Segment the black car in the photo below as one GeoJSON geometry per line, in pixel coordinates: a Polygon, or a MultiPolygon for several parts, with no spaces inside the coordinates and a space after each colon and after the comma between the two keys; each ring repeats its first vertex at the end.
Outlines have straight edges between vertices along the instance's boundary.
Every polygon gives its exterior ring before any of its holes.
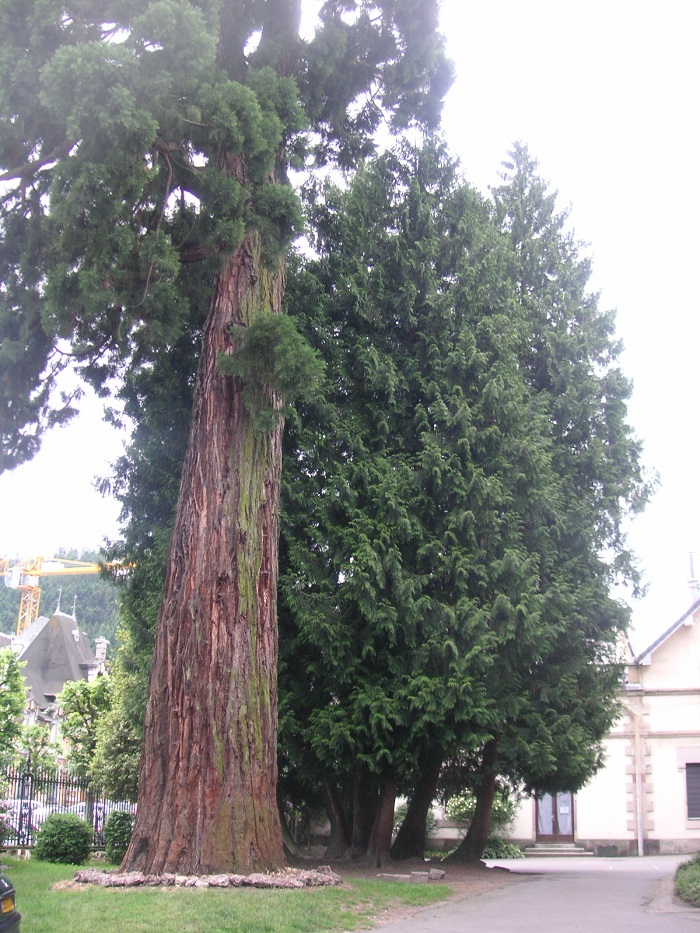
{"type": "Polygon", "coordinates": [[[15,890],[9,879],[4,875],[0,873],[0,933],[19,933],[20,929],[20,922],[21,914],[16,910],[15,899],[15,890]]]}

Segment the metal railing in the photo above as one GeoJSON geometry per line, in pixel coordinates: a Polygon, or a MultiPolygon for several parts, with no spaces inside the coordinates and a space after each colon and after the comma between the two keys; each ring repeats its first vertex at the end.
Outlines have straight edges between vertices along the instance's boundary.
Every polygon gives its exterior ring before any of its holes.
{"type": "Polygon", "coordinates": [[[104,825],[109,814],[116,810],[134,811],[134,805],[128,802],[112,801],[97,793],[88,780],[78,778],[66,770],[45,771],[12,767],[0,770],[0,785],[3,789],[0,798],[0,808],[5,815],[0,821],[5,826],[5,834],[0,842],[4,848],[23,848],[33,846],[37,830],[50,813],[74,813],[88,821],[93,828],[93,846],[99,848],[104,845],[104,825]]]}

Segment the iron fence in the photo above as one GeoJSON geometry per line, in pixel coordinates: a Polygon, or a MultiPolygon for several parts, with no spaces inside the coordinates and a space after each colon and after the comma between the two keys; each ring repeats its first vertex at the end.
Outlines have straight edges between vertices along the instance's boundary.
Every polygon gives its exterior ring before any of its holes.
{"type": "Polygon", "coordinates": [[[4,848],[20,848],[31,847],[34,843],[36,832],[50,813],[73,813],[88,821],[93,828],[93,846],[99,848],[104,845],[104,825],[109,814],[116,810],[134,811],[134,805],[128,802],[109,800],[95,791],[89,781],[77,777],[64,769],[48,771],[11,767],[0,771],[0,780],[4,789],[0,805],[6,816],[2,819],[6,831],[1,841],[4,848]]]}

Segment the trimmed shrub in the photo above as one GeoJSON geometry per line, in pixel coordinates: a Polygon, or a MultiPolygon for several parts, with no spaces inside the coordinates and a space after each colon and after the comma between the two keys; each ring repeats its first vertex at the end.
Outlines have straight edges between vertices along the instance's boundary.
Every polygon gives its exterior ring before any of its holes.
{"type": "Polygon", "coordinates": [[[93,828],[88,822],[71,813],[53,813],[48,816],[37,832],[34,853],[36,858],[43,861],[75,865],[84,864],[88,859],[93,837],[93,828]]]}
{"type": "Polygon", "coordinates": [[[118,810],[111,813],[108,817],[104,828],[105,854],[108,861],[114,863],[121,863],[129,844],[134,826],[134,815],[128,811],[118,810]]]}

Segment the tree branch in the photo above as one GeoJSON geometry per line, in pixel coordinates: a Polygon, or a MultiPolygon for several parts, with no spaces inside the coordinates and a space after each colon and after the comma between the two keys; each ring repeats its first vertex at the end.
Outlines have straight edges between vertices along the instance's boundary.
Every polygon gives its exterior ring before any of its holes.
{"type": "Polygon", "coordinates": [[[68,141],[57,147],[45,156],[31,162],[27,162],[20,166],[7,170],[0,175],[0,181],[7,181],[15,179],[23,179],[32,174],[37,170],[55,161],[62,156],[67,156],[77,141],[68,141]]]}

